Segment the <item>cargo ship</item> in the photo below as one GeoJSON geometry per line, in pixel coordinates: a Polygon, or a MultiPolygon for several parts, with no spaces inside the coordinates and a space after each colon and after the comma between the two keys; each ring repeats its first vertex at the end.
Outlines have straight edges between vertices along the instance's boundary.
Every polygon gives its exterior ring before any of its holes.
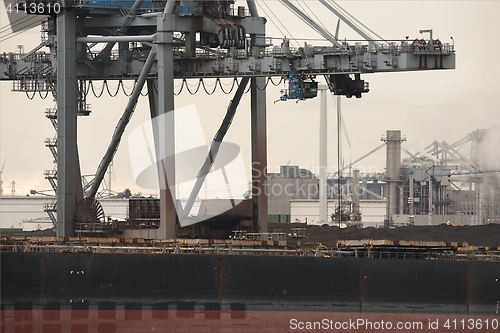
{"type": "MultiPolygon", "coordinates": [[[[178,239],[167,240],[129,235],[147,235],[159,229],[159,204],[145,200],[131,208],[128,221],[108,221],[91,196],[78,201],[73,187],[68,195],[58,195],[58,207],[70,207],[79,202],[73,219],[58,219],[78,237],[1,237],[1,306],[1,332],[121,332],[277,332],[330,330],[350,332],[499,331],[500,273],[499,250],[468,246],[464,243],[361,240],[338,241],[335,247],[312,244],[290,246],[282,234],[258,233],[259,207],[251,207],[250,213],[239,213],[214,220],[209,218],[189,229],[178,230],[178,239]],[[246,231],[228,236],[232,230],[246,231]]],[[[68,112],[59,125],[58,143],[64,142],[64,147],[76,147],[70,124],[64,122],[74,110],[80,115],[88,115],[84,93],[77,99],[74,92],[77,80],[136,79],[158,75],[160,96],[170,98],[161,80],[166,73],[158,68],[172,69],[172,78],[235,77],[253,75],[252,110],[256,115],[264,98],[258,91],[257,76],[283,76],[282,67],[303,71],[307,81],[302,80],[297,88],[312,89],[306,96],[289,93],[282,95],[283,99],[302,99],[315,97],[312,76],[325,75],[334,94],[360,97],[369,90],[359,72],[397,71],[454,68],[454,48],[449,45],[439,48],[417,49],[406,43],[397,53],[369,52],[355,46],[340,50],[322,46],[316,55],[310,47],[291,53],[287,39],[274,51],[276,57],[259,57],[265,49],[265,18],[258,17],[255,2],[248,1],[251,18],[244,7],[234,8],[234,1],[112,1],[102,0],[62,2],[63,16],[59,2],[44,1],[41,7],[31,1],[22,1],[16,10],[34,9],[32,15],[52,15],[45,30],[51,52],[59,55],[57,78],[51,57],[41,54],[45,62],[35,67],[37,77],[21,68],[28,59],[8,54],[15,61],[4,63],[4,79],[15,80],[14,90],[26,92],[41,84],[50,92],[54,83],[45,81],[47,74],[57,80],[58,112],[68,112]],[[88,58],[74,44],[96,42],[92,35],[112,31],[98,41],[120,44],[118,61],[107,51],[95,56],[96,61],[107,64],[103,71],[89,72],[92,63],[73,63],[88,58]],[[171,28],[200,38],[185,38],[184,48],[167,41],[172,35],[162,17],[174,12],[171,5],[177,6],[175,21],[184,26],[171,28]],[[158,54],[160,65],[155,68],[150,42],[164,44],[158,54]],[[209,53],[210,48],[228,54],[224,62],[209,53]],[[205,53],[189,66],[185,60],[196,55],[197,48],[205,53]],[[173,63],[165,63],[167,49],[172,50],[173,63]],[[132,35],[134,46],[122,48],[132,35]],[[179,30],[189,26],[203,30],[179,30]],[[73,75],[60,76],[76,68],[73,75]],[[247,34],[253,46],[247,48],[247,34]],[[55,52],[55,40],[62,51],[55,52]],[[145,42],[143,48],[137,48],[137,42],[145,42]],[[57,37],[56,30],[65,32],[57,37]],[[115,36],[117,31],[127,35],[115,36]]],[[[259,167],[266,167],[265,121],[258,121],[251,138],[264,149],[254,150],[259,167]]],[[[58,180],[70,187],[77,168],[73,160],[68,166],[58,161],[65,171],[59,170],[58,180]]],[[[121,134],[111,142],[99,170],[105,170],[116,150],[121,134]]],[[[159,111],[152,97],[149,102],[152,113],[159,111]]],[[[121,119],[127,119],[135,106],[133,102],[121,119]]],[[[141,85],[137,84],[134,94],[140,93],[141,85]]],[[[91,189],[99,188],[99,181],[95,181],[91,189]]],[[[266,203],[262,196],[255,203],[266,203]]],[[[262,187],[264,181],[252,179],[262,187]]],[[[127,126],[120,122],[118,129],[127,126]]]]}
{"type": "Polygon", "coordinates": [[[398,328],[403,332],[427,331],[437,325],[440,331],[465,332],[497,332],[499,328],[500,288],[500,248],[470,247],[467,243],[410,241],[338,241],[336,247],[328,248],[320,244],[307,244],[294,247],[287,246],[285,233],[256,234],[235,233],[231,239],[178,239],[170,241],[116,238],[3,237],[1,241],[1,332],[287,332],[295,330],[317,331],[325,329],[353,332],[392,331],[398,328]]]}

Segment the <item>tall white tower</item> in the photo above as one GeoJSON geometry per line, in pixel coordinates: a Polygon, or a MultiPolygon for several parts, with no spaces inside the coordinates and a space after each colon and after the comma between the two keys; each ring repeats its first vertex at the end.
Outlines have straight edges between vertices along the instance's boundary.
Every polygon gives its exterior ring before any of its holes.
{"type": "Polygon", "coordinates": [[[386,156],[386,192],[387,190],[386,199],[386,213],[385,226],[388,226],[392,224],[392,215],[397,214],[398,204],[398,197],[399,193],[398,188],[398,184],[400,181],[401,157],[401,143],[407,140],[401,136],[401,130],[387,130],[386,135],[382,137],[382,141],[386,142],[387,151],[386,156]]]}

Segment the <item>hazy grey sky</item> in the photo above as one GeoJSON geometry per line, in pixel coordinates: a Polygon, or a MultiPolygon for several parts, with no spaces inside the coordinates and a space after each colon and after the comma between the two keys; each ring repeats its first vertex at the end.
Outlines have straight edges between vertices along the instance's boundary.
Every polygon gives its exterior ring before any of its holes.
{"type": "MultiPolygon", "coordinates": [[[[500,30],[500,1],[337,1],[347,10],[367,26],[386,39],[396,39],[429,37],[418,33],[420,29],[434,29],[434,37],[449,43],[453,37],[457,54],[457,66],[456,70],[368,74],[362,77],[370,83],[370,92],[359,99],[342,99],[342,109],[351,145],[350,149],[344,139],[343,155],[346,164],[381,144],[380,137],[388,129],[401,129],[408,141],[403,146],[412,151],[420,150],[435,140],[453,142],[478,128],[488,128],[500,122],[500,64],[497,58],[500,53],[500,45],[494,34],[500,30]]],[[[11,82],[0,82],[0,161],[7,159],[3,176],[5,192],[10,193],[10,181],[16,180],[18,194],[27,194],[31,188],[39,190],[51,188],[43,175],[44,170],[53,168],[52,157],[48,149],[44,147],[44,139],[55,135],[52,125],[44,116],[44,109],[55,105],[51,98],[42,101],[37,95],[31,102],[24,94],[11,92],[11,82]]],[[[279,98],[282,87],[267,89],[268,133],[268,165],[273,172],[286,163],[308,167],[317,167],[318,157],[319,99],[296,103],[292,101],[273,104],[279,98]]],[[[88,99],[92,109],[91,117],[79,117],[79,147],[83,174],[94,173],[106,149],[115,126],[127,102],[127,98],[122,94],[114,98],[104,95],[99,99],[92,97],[88,99]]],[[[231,97],[219,92],[209,97],[202,91],[194,97],[184,91],[175,101],[177,107],[195,104],[201,117],[207,142],[211,140],[219,126],[231,97]]],[[[142,97],[115,158],[115,191],[129,187],[134,192],[143,191],[134,184],[126,140],[130,131],[149,118],[147,97],[142,97]]],[[[250,167],[250,138],[249,93],[242,101],[226,140],[241,145],[249,171],[250,167]]],[[[310,29],[276,1],[265,2],[287,27],[293,38],[319,39],[319,35],[310,29]]],[[[23,44],[26,51],[38,45],[40,40],[39,27],[0,44],[0,52],[15,51],[18,44],[23,44]]],[[[329,97],[329,168],[334,172],[337,166],[335,109],[333,99],[329,97]]],[[[333,14],[327,13],[318,1],[308,0],[307,3],[321,21],[334,33],[337,20],[333,14]]],[[[383,172],[385,160],[384,149],[359,163],[358,167],[383,172]]],[[[273,22],[278,23],[272,15],[267,24],[267,36],[282,37],[273,22]]],[[[360,39],[345,25],[341,24],[339,38],[360,39]]],[[[0,27],[8,25],[3,9],[0,15],[0,27]]],[[[308,44],[326,44],[319,41],[312,41],[308,44]]],[[[267,16],[260,7],[260,16],[267,16]]],[[[131,89],[132,81],[125,85],[131,89]]]]}

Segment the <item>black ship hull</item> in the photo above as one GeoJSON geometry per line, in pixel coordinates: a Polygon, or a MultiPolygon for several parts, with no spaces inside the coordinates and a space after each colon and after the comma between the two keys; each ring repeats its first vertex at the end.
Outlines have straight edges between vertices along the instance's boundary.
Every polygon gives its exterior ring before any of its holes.
{"type": "MultiPolygon", "coordinates": [[[[91,318],[99,321],[104,313],[113,313],[108,329],[101,332],[116,331],[116,313],[123,312],[123,320],[130,316],[140,321],[149,318],[147,327],[153,327],[155,320],[184,323],[180,327],[199,322],[196,328],[219,331],[223,328],[224,318],[243,331],[258,327],[274,327],[273,332],[293,330],[292,317],[321,318],[334,315],[343,319],[365,316],[374,320],[382,318],[411,318],[425,321],[442,316],[441,322],[447,318],[482,318],[489,321],[499,319],[500,283],[500,266],[498,262],[476,261],[401,259],[337,258],[268,255],[264,256],[192,254],[2,252],[1,257],[1,290],[2,332],[15,329],[17,316],[19,325],[32,321],[33,317],[56,316],[56,320],[47,322],[53,324],[67,317],[80,316],[85,323],[91,318]]],[[[93,331],[87,323],[82,332],[93,331]]],[[[54,332],[64,331],[59,323],[54,332]]]]}

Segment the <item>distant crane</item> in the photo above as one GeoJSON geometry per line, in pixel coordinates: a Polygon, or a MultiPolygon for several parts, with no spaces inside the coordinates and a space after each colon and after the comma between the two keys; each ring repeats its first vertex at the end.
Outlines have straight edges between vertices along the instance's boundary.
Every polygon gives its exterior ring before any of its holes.
{"type": "Polygon", "coordinates": [[[462,171],[457,171],[438,174],[434,174],[434,169],[435,165],[434,165],[429,168],[428,168],[426,172],[426,176],[422,179],[422,181],[426,182],[429,178],[432,180],[434,180],[439,177],[449,177],[456,176],[473,175],[491,173],[500,173],[500,170],[484,170],[462,171]],[[428,172],[432,169],[432,173],[428,172]]]}
{"type": "Polygon", "coordinates": [[[49,197],[54,197],[54,195],[53,194],[49,194],[46,192],[53,192],[53,190],[46,190],[38,191],[33,189],[31,190],[30,191],[30,195],[41,195],[49,197]]]}
{"type": "Polygon", "coordinates": [[[113,167],[113,160],[111,160],[111,161],[108,168],[108,185],[107,183],[108,191],[108,197],[110,197],[113,195],[112,190],[112,178],[115,179],[113,167]]]}
{"type": "Polygon", "coordinates": [[[1,169],[0,170],[0,196],[3,196],[3,182],[2,178],[3,172],[5,166],[6,160],[6,158],[5,158],[1,169]]]}

